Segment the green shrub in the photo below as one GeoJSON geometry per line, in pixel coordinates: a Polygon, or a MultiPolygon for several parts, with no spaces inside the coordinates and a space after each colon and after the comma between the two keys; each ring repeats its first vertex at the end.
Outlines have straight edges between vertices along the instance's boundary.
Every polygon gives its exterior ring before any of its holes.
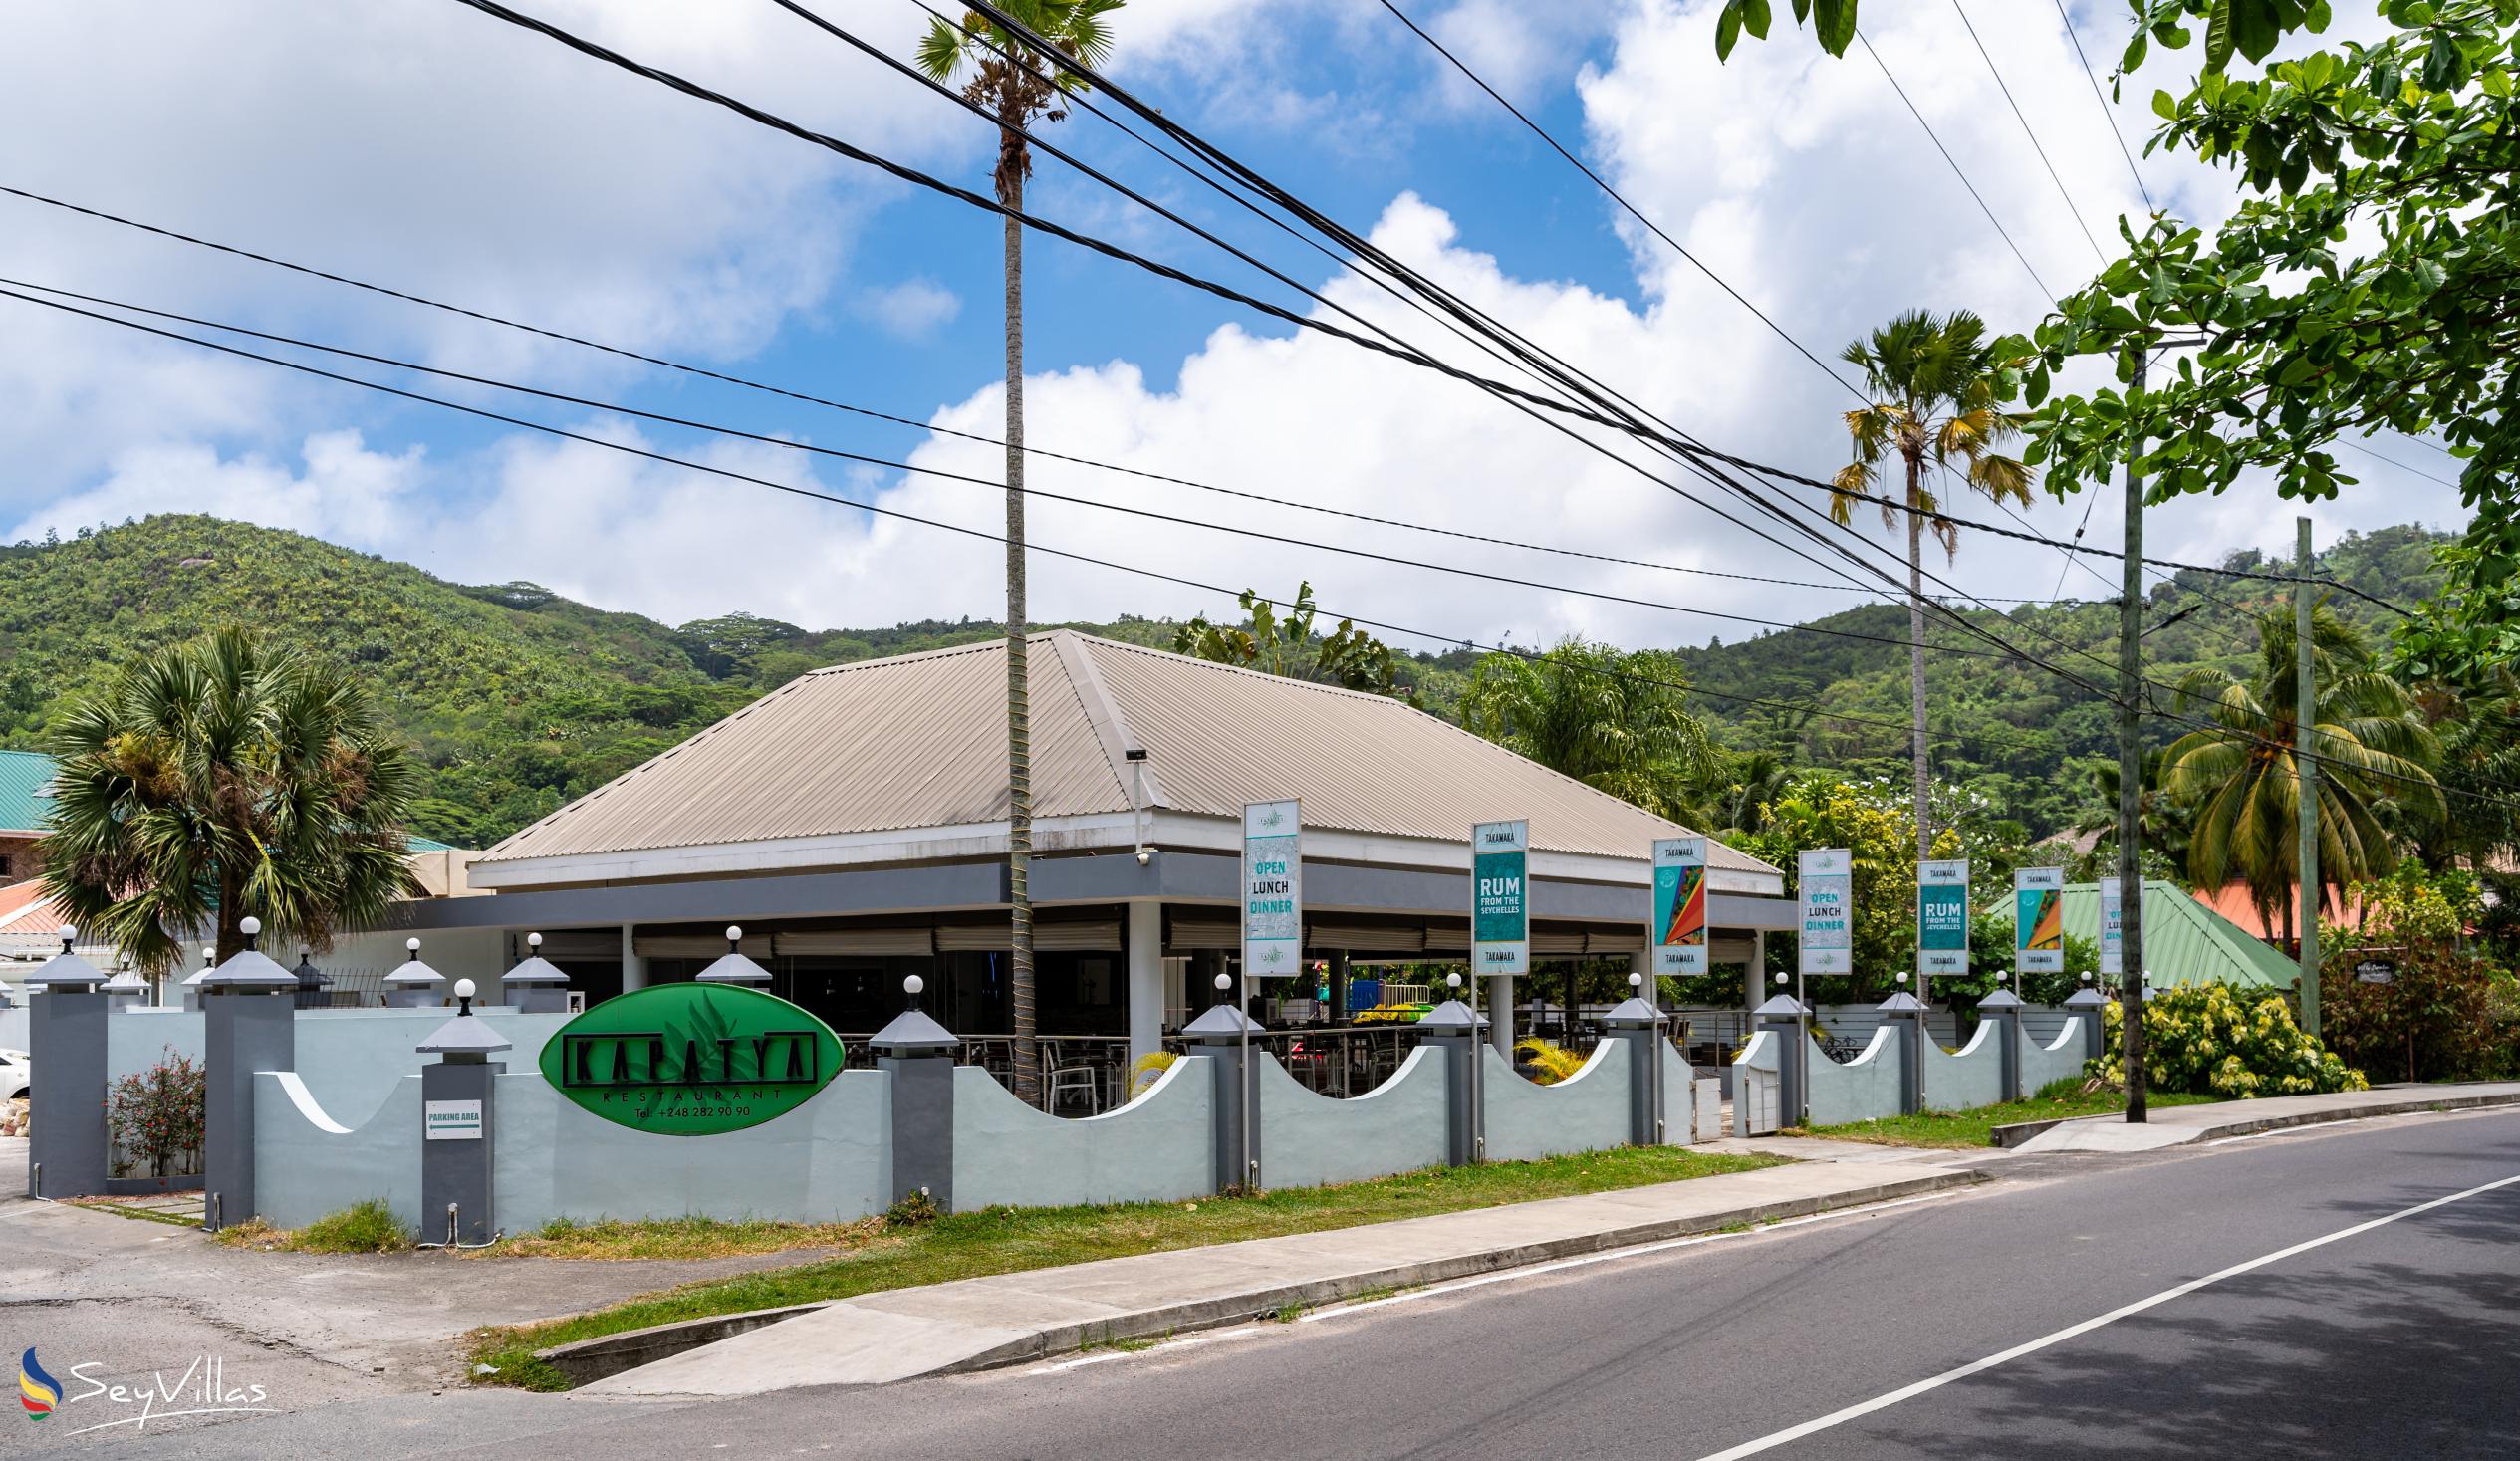
{"type": "MultiPolygon", "coordinates": [[[[2252,992],[2247,998],[2220,984],[2171,988],[2146,1000],[2144,1063],[2149,1086],[2155,1090],[2235,1097],[2322,1093],[2368,1089],[2366,1078],[2297,1027],[2287,1002],[2279,994],[2252,992]]],[[[2114,1085],[2124,1085],[2122,1005],[2113,1001],[2104,1011],[2104,1058],[2089,1063],[2086,1074],[2114,1085]]]]}
{"type": "Polygon", "coordinates": [[[166,1059],[142,1072],[126,1075],[114,1083],[109,1095],[107,1117],[114,1145],[128,1162],[145,1165],[149,1176],[161,1178],[197,1171],[204,1138],[206,1087],[204,1067],[166,1046],[166,1059]]]}
{"type": "Polygon", "coordinates": [[[389,1253],[407,1250],[414,1244],[413,1235],[399,1223],[383,1200],[373,1198],[320,1218],[297,1233],[288,1246],[296,1251],[331,1253],[389,1253]]]}

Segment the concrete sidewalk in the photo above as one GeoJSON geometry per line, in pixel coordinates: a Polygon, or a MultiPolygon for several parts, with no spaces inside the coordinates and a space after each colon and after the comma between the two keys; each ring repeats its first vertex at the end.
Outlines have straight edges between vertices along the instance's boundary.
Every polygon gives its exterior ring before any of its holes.
{"type": "Polygon", "coordinates": [[[2302,1125],[2351,1120],[2414,1111],[2520,1104],[2520,1083],[2469,1083],[2459,1084],[2392,1086],[2357,1092],[2259,1098],[2211,1104],[2175,1106],[2150,1110],[2146,1124],[2130,1124],[2115,1115],[2067,1120],[2014,1149],[2022,1155],[2070,1151],[2113,1152],[2146,1151],[2302,1125]]]}
{"type": "Polygon", "coordinates": [[[1912,1196],[1983,1180],[1980,1172],[1938,1162],[1943,1153],[1908,1153],[1903,1160],[1816,1161],[1636,1188],[1484,1208],[1373,1225],[1133,1257],[873,1294],[840,1302],[592,1382],[575,1393],[600,1396],[742,1395],[808,1385],[877,1384],[930,1374],[986,1368],[1112,1340],[1151,1338],[1354,1297],[1373,1290],[1415,1286],[1678,1236],[1912,1196]]]}

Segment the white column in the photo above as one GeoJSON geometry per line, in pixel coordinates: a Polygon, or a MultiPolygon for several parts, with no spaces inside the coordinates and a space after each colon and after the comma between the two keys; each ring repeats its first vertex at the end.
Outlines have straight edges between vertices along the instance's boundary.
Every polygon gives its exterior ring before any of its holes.
{"type": "Polygon", "coordinates": [[[621,947],[622,989],[625,994],[646,987],[647,982],[645,961],[635,952],[634,925],[626,923],[620,929],[621,947]]]}
{"type": "Polygon", "coordinates": [[[1154,900],[1140,900],[1128,903],[1127,956],[1127,1000],[1131,1063],[1160,1051],[1166,996],[1165,970],[1162,955],[1162,903],[1154,900]]]}
{"type": "Polygon", "coordinates": [[[1765,967],[1766,930],[1753,930],[1753,955],[1745,979],[1745,1008],[1754,1009],[1765,1001],[1766,974],[1765,967]]]}
{"type": "Polygon", "coordinates": [[[1490,975],[1486,979],[1487,1014],[1491,1022],[1491,1039],[1494,1047],[1511,1063],[1514,1043],[1513,977],[1509,975],[1490,975]]]}

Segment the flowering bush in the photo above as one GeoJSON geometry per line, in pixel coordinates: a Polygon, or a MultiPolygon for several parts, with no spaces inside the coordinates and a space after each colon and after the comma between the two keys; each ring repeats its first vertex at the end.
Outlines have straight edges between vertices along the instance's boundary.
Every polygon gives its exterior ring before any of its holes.
{"type": "Polygon", "coordinates": [[[204,1068],[167,1047],[165,1060],[142,1072],[126,1075],[115,1082],[109,1095],[108,1119],[114,1143],[132,1164],[145,1165],[154,1177],[191,1174],[174,1170],[180,1160],[185,1167],[194,1167],[204,1138],[206,1082],[204,1068]]]}
{"type": "MultiPolygon", "coordinates": [[[[2297,1027],[2285,999],[2271,993],[2246,997],[2221,984],[2170,988],[2146,1000],[2143,1059],[2150,1089],[2233,1097],[2324,1093],[2368,1089],[2366,1078],[2297,1027]]],[[[2088,1063],[2087,1074],[2115,1085],[2124,1085],[2122,1005],[2113,1001],[2104,1011],[2104,1058],[2088,1063]]]]}

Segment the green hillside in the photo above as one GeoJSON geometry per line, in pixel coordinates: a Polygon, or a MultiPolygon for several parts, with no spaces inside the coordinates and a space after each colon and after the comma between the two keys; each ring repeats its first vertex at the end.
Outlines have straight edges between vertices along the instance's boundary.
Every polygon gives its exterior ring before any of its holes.
{"type": "MultiPolygon", "coordinates": [[[[928,621],[879,629],[815,630],[741,614],[673,627],[639,615],[596,610],[529,583],[461,587],[401,564],[301,536],[203,517],[161,516],[52,544],[0,548],[0,747],[38,749],[53,706],[99,683],[123,659],[231,621],[266,627],[337,661],[364,667],[430,767],[433,785],[414,826],[427,837],[483,847],[804,671],[823,665],[967,642],[997,633],[994,623],[928,621]]],[[[1838,714],[1904,720],[1904,648],[1783,630],[1740,643],[1682,651],[1727,746],[1860,771],[1904,766],[1901,733],[1829,716],[1748,708],[1716,695],[1820,701],[1838,714]]],[[[2037,833],[2067,821],[2083,792],[2075,761],[2110,749],[2109,711],[2099,699],[2025,663],[1936,656],[1931,702],[1940,772],[1976,779],[2037,833]]],[[[2187,575],[2154,591],[2155,617],[2198,607],[2147,641],[2155,678],[2171,679],[2193,663],[2238,664],[2253,642],[2238,613],[2198,597],[2200,590],[2244,606],[2266,600],[2228,579],[2190,584],[2187,575]]],[[[2338,544],[2325,565],[2328,573],[2402,604],[2429,589],[2433,534],[2398,528],[2338,544]]],[[[2042,632],[2114,662],[2114,608],[2086,603],[2026,609],[2013,624],[1987,621],[2009,639],[2045,648],[2042,632]]],[[[1412,671],[1431,710],[1450,710],[1474,656],[1417,656],[1412,671]]],[[[1905,633],[1904,609],[1878,604],[1816,621],[1896,639],[1905,633]]],[[[1168,644],[1170,622],[1133,618],[1086,629],[1138,642],[1168,644]]],[[[2055,648],[2049,657],[2106,685],[2106,665],[2055,648]]],[[[2340,609],[2384,633],[2386,612],[2351,599],[2340,609]]]]}

